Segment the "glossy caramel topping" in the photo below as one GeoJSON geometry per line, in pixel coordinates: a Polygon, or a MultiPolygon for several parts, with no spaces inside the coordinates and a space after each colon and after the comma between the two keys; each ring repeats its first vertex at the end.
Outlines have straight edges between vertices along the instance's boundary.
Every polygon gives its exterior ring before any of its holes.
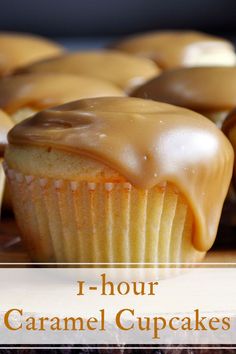
{"type": "Polygon", "coordinates": [[[7,144],[7,134],[9,130],[13,127],[13,123],[11,119],[6,113],[1,110],[0,111],[0,157],[2,157],[5,147],[7,144]]]}
{"type": "Polygon", "coordinates": [[[180,108],[152,101],[130,98],[99,98],[93,99],[81,100],[43,111],[15,126],[8,135],[10,144],[26,144],[50,147],[88,156],[105,164],[117,171],[133,185],[142,189],[149,189],[162,182],[167,181],[174,184],[185,196],[195,216],[195,230],[193,238],[193,242],[196,248],[203,251],[209,249],[214,241],[221,212],[222,205],[228,189],[232,173],[233,161],[233,150],[227,139],[219,129],[207,119],[196,113],[180,108]]]}
{"type": "Polygon", "coordinates": [[[64,51],[61,46],[55,43],[40,37],[26,34],[2,32],[0,32],[0,76],[8,74],[17,68],[26,65],[33,63],[35,61],[44,59],[49,57],[56,56],[60,54],[64,51]]]}
{"type": "Polygon", "coordinates": [[[55,74],[47,73],[43,74],[31,73],[33,74],[17,75],[8,77],[0,80],[0,107],[9,113],[13,113],[23,107],[29,107],[33,109],[39,110],[83,98],[107,96],[122,96],[124,95],[123,91],[111,83],[106,81],[101,80],[88,77],[76,76],[65,74],[55,74]]]}
{"type": "Polygon", "coordinates": [[[176,105],[188,108],[200,112],[206,112],[229,111],[236,105],[236,66],[234,67],[209,67],[187,68],[178,69],[164,72],[163,74],[143,85],[132,93],[131,94],[132,96],[151,99],[176,105]]]}
{"type": "Polygon", "coordinates": [[[113,46],[117,49],[133,54],[153,59],[162,69],[167,69],[185,66],[207,65],[235,65],[235,57],[233,45],[229,41],[203,33],[192,31],[160,31],[136,36],[124,40],[113,46]]]}
{"type": "Polygon", "coordinates": [[[117,85],[123,89],[128,90],[141,84],[147,80],[155,76],[159,73],[159,70],[152,61],[145,59],[114,51],[101,51],[76,52],[53,59],[42,61],[26,68],[25,71],[30,72],[56,72],[90,76],[110,81],[117,85]]]}

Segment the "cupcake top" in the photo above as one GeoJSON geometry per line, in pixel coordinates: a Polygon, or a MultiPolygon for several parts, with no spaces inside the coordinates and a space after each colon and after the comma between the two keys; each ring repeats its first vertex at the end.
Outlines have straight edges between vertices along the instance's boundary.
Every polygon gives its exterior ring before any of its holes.
{"type": "Polygon", "coordinates": [[[106,96],[122,96],[124,95],[123,91],[113,84],[109,82],[93,78],[66,74],[36,73],[31,74],[17,75],[4,78],[0,81],[0,108],[11,114],[24,107],[39,110],[82,98],[106,96]]]}
{"type": "Polygon", "coordinates": [[[133,185],[142,189],[149,189],[162,182],[173,183],[185,196],[195,216],[195,234],[193,238],[194,246],[198,249],[204,251],[211,247],[216,233],[222,204],[227,192],[232,173],[233,161],[233,150],[227,139],[215,125],[199,114],[177,107],[152,101],[132,98],[120,98],[102,98],[81,100],[43,111],[15,126],[10,132],[8,136],[10,144],[18,144],[39,146],[58,149],[81,155],[86,155],[107,165],[122,175],[133,185]]]}
{"type": "Polygon", "coordinates": [[[235,65],[236,59],[233,45],[228,41],[223,39],[199,32],[191,31],[162,31],[144,34],[143,34],[126,39],[115,45],[115,48],[129,53],[153,59],[161,68],[166,69],[188,66],[215,65],[235,65]]]}
{"type": "Polygon", "coordinates": [[[185,107],[200,112],[207,112],[230,111],[236,104],[236,66],[234,67],[207,67],[185,68],[167,71],[159,76],[143,85],[132,93],[131,94],[132,96],[151,99],[176,105],[185,107]]]}
{"type": "Polygon", "coordinates": [[[57,72],[74,74],[79,75],[86,75],[110,81],[117,85],[123,89],[128,90],[141,84],[147,80],[155,76],[159,73],[159,70],[152,61],[148,59],[136,57],[116,51],[102,51],[75,52],[53,59],[43,61],[25,68],[25,71],[30,72],[57,72]]]}
{"type": "Polygon", "coordinates": [[[9,32],[0,32],[0,76],[6,75],[10,73],[17,68],[27,65],[35,61],[50,57],[59,55],[64,51],[62,47],[57,44],[53,42],[40,37],[26,34],[9,32]]]}
{"type": "Polygon", "coordinates": [[[1,109],[0,111],[0,158],[1,156],[2,158],[5,147],[7,144],[7,134],[9,130],[13,127],[13,124],[10,117],[4,112],[1,109]]]}

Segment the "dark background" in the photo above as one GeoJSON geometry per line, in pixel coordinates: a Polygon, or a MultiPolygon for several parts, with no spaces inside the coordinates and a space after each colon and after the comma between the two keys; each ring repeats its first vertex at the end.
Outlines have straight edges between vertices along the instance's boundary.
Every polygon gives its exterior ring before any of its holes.
{"type": "Polygon", "coordinates": [[[229,35],[236,34],[236,0],[0,0],[0,30],[10,30],[30,32],[53,37],[117,36],[154,29],[174,29],[178,28],[204,30],[212,33],[229,35]]]}

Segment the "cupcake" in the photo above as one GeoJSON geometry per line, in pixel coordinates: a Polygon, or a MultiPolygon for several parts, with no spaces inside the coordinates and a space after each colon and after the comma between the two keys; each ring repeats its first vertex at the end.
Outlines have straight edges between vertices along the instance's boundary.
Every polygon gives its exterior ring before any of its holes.
{"type": "Polygon", "coordinates": [[[81,100],[43,111],[15,126],[8,135],[9,144],[5,156],[5,170],[10,186],[15,214],[23,240],[27,247],[32,260],[43,262],[138,262],[199,262],[214,242],[223,203],[232,174],[233,150],[227,139],[217,127],[199,114],[174,106],[141,99],[116,97],[81,100]]]}
{"type": "Polygon", "coordinates": [[[129,91],[134,88],[155,76],[159,74],[159,70],[151,60],[143,58],[138,58],[134,56],[116,51],[102,50],[98,51],[78,52],[72,53],[53,59],[42,61],[34,64],[24,69],[25,72],[55,72],[89,76],[109,81],[118,86],[125,91],[129,91]]]}
{"type": "Polygon", "coordinates": [[[9,116],[4,112],[1,109],[0,112],[0,210],[1,212],[1,208],[3,197],[5,185],[5,175],[3,171],[2,164],[4,152],[7,142],[7,135],[8,131],[12,128],[13,125],[11,120],[9,116]]]}
{"type": "Polygon", "coordinates": [[[64,50],[61,46],[53,42],[37,36],[26,34],[10,32],[0,32],[0,76],[7,75],[17,69],[23,66],[28,65],[38,60],[56,56],[62,54],[64,50]]]}
{"type": "Polygon", "coordinates": [[[236,58],[233,45],[228,41],[224,39],[199,32],[191,31],[159,31],[161,32],[156,32],[138,35],[121,41],[114,45],[113,47],[124,52],[142,57],[150,58],[156,62],[156,64],[164,70],[173,68],[182,67],[205,66],[223,65],[232,66],[236,64],[236,58]]]}
{"type": "Polygon", "coordinates": [[[207,117],[217,124],[220,128],[228,112],[236,106],[236,66],[234,67],[209,67],[187,68],[177,69],[168,71],[148,82],[132,92],[131,96],[150,99],[180,106],[193,110],[207,117]]]}
{"type": "Polygon", "coordinates": [[[38,111],[57,105],[84,98],[107,96],[124,96],[124,92],[119,88],[113,84],[107,81],[94,78],[65,74],[43,73],[33,73],[11,76],[0,80],[0,107],[11,116],[13,122],[17,123],[27,118],[38,111]]]}
{"type": "MultiPolygon", "coordinates": [[[[2,109],[9,114],[11,121],[12,121],[11,126],[27,118],[38,111],[57,105],[82,98],[106,96],[122,96],[124,95],[123,91],[110,82],[89,77],[75,76],[67,74],[31,73],[33,74],[9,76],[0,80],[0,109],[2,109]]],[[[11,203],[7,187],[5,191],[3,206],[5,210],[11,210],[11,203]]],[[[0,126],[0,133],[6,138],[7,131],[0,126]]]]}

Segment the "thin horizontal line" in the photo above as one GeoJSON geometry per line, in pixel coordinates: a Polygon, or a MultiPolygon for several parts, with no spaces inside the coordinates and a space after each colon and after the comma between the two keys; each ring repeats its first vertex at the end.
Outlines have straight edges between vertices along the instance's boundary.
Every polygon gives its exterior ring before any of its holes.
{"type": "Polygon", "coordinates": [[[191,266],[196,265],[201,265],[201,266],[205,265],[209,266],[210,265],[235,265],[236,267],[236,262],[208,262],[202,263],[204,262],[188,263],[158,263],[152,262],[154,263],[148,262],[139,263],[129,262],[125,263],[113,262],[101,263],[103,262],[85,263],[78,263],[60,262],[56,263],[52,262],[37,262],[39,263],[33,262],[17,262],[13,263],[9,262],[0,262],[0,265],[33,265],[31,266],[38,265],[88,265],[160,265],[187,265],[191,266]]]}
{"type": "Polygon", "coordinates": [[[236,345],[235,347],[229,345],[225,347],[220,346],[220,345],[215,347],[211,346],[212,347],[203,347],[200,345],[195,347],[191,346],[182,346],[184,347],[178,346],[149,346],[149,345],[142,347],[136,346],[138,347],[132,346],[120,346],[118,345],[114,347],[108,345],[108,346],[104,347],[95,345],[90,347],[90,346],[83,345],[85,346],[76,346],[72,347],[68,346],[62,347],[64,346],[54,346],[53,344],[50,346],[31,346],[27,347],[19,346],[20,347],[14,346],[8,346],[4,347],[0,346],[1,349],[37,349],[52,349],[75,349],[73,350],[82,349],[103,349],[107,350],[112,349],[118,350],[123,349],[141,349],[145,350],[150,349],[198,349],[210,349],[215,350],[219,349],[223,350],[230,349],[236,349],[236,345]]]}

